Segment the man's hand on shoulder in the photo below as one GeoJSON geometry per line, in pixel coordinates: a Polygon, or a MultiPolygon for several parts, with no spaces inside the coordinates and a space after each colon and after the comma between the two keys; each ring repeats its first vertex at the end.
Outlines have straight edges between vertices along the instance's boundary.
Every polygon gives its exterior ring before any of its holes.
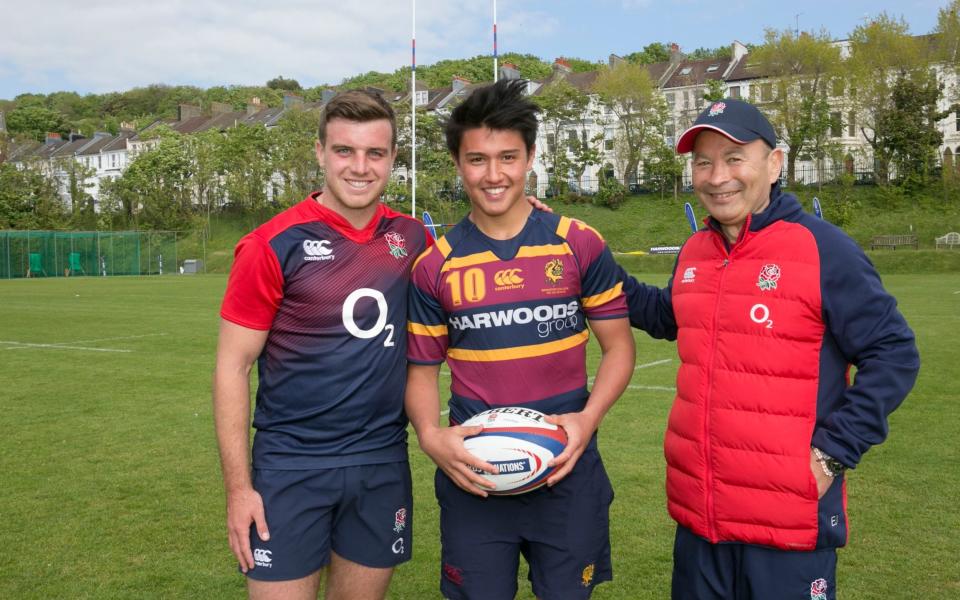
{"type": "Polygon", "coordinates": [[[525,197],[526,199],[531,206],[535,209],[550,213],[554,212],[550,206],[543,202],[535,196],[531,195],[525,197]]]}
{"type": "Polygon", "coordinates": [[[263,541],[268,541],[270,537],[266,521],[262,497],[252,487],[227,492],[227,526],[230,546],[240,565],[241,571],[245,573],[255,567],[250,541],[250,524],[254,522],[259,536],[263,541]]]}

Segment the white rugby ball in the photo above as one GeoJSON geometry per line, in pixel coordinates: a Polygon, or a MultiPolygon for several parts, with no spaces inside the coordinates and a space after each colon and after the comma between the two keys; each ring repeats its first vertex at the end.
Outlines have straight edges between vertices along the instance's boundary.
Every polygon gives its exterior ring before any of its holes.
{"type": "Polygon", "coordinates": [[[464,445],[472,454],[498,468],[499,474],[479,473],[497,486],[492,490],[485,488],[491,495],[511,495],[524,493],[542,486],[554,469],[547,466],[548,462],[563,451],[567,442],[566,432],[561,428],[546,422],[544,414],[538,411],[521,407],[502,407],[481,412],[464,422],[464,426],[483,426],[484,430],[479,434],[465,438],[464,445]]]}

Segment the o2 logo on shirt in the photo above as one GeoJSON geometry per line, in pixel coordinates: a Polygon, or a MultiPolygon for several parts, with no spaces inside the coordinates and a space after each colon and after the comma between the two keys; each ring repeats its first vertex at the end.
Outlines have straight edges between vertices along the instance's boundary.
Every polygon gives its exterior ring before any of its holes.
{"type": "Polygon", "coordinates": [[[770,310],[765,304],[755,304],[750,310],[750,317],[753,322],[764,326],[769,329],[773,329],[773,321],[770,317],[770,310]]]}
{"type": "Polygon", "coordinates": [[[384,342],[384,347],[392,347],[396,345],[393,339],[395,333],[393,324],[387,324],[388,308],[387,302],[383,292],[370,288],[360,288],[350,293],[344,302],[342,310],[342,319],[345,327],[350,334],[361,339],[369,339],[374,338],[386,330],[388,334],[384,342]],[[357,303],[361,298],[370,298],[376,302],[379,313],[376,323],[370,329],[361,329],[357,324],[354,317],[357,303]]]}

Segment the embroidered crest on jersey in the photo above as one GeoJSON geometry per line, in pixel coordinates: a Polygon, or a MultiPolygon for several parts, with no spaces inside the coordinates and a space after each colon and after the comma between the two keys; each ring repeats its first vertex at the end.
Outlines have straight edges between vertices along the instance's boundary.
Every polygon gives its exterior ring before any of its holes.
{"type": "Polygon", "coordinates": [[[557,285],[562,280],[564,272],[564,267],[562,259],[557,258],[547,262],[545,266],[545,275],[547,283],[553,285],[557,285]]]}
{"type": "Polygon", "coordinates": [[[584,568],[581,575],[581,583],[583,587],[589,587],[593,581],[595,565],[591,563],[584,568]]]}
{"type": "Polygon", "coordinates": [[[768,264],[763,266],[759,275],[757,286],[764,291],[777,289],[777,282],[781,276],[781,271],[779,266],[775,264],[768,264]]]}
{"type": "Polygon", "coordinates": [[[828,585],[826,579],[820,578],[810,583],[810,600],[827,600],[827,593],[828,585]]]}
{"type": "Polygon", "coordinates": [[[304,253],[304,261],[327,261],[335,259],[332,249],[329,249],[330,241],[326,240],[304,240],[302,246],[304,253]]]}
{"type": "Polygon", "coordinates": [[[406,526],[406,522],[407,512],[406,508],[402,507],[396,511],[395,516],[395,524],[393,530],[395,533],[400,534],[404,530],[406,526]]]}
{"type": "Polygon", "coordinates": [[[388,245],[391,255],[398,259],[407,256],[408,252],[405,248],[405,240],[403,236],[396,232],[390,231],[385,234],[384,237],[388,245]]]}
{"type": "Polygon", "coordinates": [[[726,107],[725,103],[721,102],[715,102],[711,107],[709,113],[709,117],[714,117],[718,115],[723,113],[726,107]]]}

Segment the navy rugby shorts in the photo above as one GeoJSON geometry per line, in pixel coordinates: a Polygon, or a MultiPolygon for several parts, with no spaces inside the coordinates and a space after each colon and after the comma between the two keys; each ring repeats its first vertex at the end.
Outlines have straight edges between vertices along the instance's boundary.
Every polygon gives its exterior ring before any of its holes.
{"type": "Polygon", "coordinates": [[[439,469],[435,479],[436,494],[441,508],[441,593],[450,600],[512,600],[517,592],[517,576],[520,556],[524,556],[529,566],[528,577],[537,598],[562,599],[588,599],[595,585],[612,579],[609,536],[609,507],[613,500],[613,491],[599,454],[595,449],[588,449],[568,476],[552,488],[544,487],[518,496],[491,496],[483,498],[464,492],[439,469]]]}
{"type": "Polygon", "coordinates": [[[302,578],[329,564],[331,550],[347,560],[369,567],[382,568],[392,567],[412,558],[412,489],[409,462],[341,467],[318,470],[253,470],[253,486],[263,497],[270,541],[261,541],[253,524],[250,531],[255,567],[246,573],[252,580],[279,581],[302,578]]]}

